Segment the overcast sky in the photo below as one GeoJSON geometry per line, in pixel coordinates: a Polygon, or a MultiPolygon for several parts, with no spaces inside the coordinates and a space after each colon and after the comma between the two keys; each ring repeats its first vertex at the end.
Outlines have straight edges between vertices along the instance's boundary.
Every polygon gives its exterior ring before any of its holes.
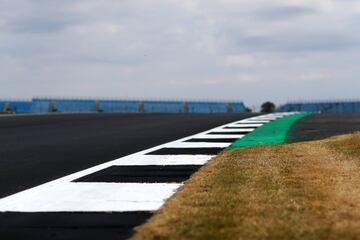
{"type": "Polygon", "coordinates": [[[281,103],[292,100],[335,99],[359,98],[360,84],[358,77],[360,73],[360,1],[356,0],[210,0],[0,0],[0,98],[28,98],[35,96],[142,98],[219,99],[242,100],[248,105],[257,105],[266,99],[281,103]]]}

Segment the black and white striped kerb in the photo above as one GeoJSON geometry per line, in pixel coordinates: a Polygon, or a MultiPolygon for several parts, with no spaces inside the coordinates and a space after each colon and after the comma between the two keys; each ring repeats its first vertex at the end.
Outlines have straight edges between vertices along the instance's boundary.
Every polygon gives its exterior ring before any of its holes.
{"type": "Polygon", "coordinates": [[[201,165],[155,165],[143,166],[112,166],[103,170],[94,173],[75,180],[74,182],[106,182],[129,183],[180,183],[188,179],[193,173],[199,169],[201,165]]]}

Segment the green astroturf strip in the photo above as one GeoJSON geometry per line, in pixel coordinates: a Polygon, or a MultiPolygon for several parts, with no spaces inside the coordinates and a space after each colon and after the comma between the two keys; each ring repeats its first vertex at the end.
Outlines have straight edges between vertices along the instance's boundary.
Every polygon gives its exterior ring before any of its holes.
{"type": "Polygon", "coordinates": [[[253,131],[242,138],[236,141],[227,148],[233,149],[250,146],[261,144],[276,144],[283,143],[291,126],[298,120],[302,118],[311,114],[312,113],[298,113],[300,114],[289,115],[265,124],[262,126],[257,128],[253,131]]]}

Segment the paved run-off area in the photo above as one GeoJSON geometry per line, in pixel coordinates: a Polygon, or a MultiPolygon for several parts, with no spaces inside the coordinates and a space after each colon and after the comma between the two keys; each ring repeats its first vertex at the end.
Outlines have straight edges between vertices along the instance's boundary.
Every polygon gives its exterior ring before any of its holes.
{"type": "Polygon", "coordinates": [[[15,195],[0,201],[0,208],[8,213],[0,214],[0,232],[7,235],[16,234],[19,238],[26,235],[28,239],[37,239],[46,237],[50,239],[78,239],[89,234],[93,237],[126,237],[131,227],[139,224],[150,216],[151,212],[159,208],[162,204],[164,199],[168,198],[181,184],[185,180],[203,164],[222,149],[228,146],[235,140],[251,132],[255,128],[277,117],[277,115],[254,117],[249,120],[241,120],[186,138],[160,146],[82,171],[15,195]],[[104,211],[112,213],[103,214],[104,211]],[[135,213],[129,215],[129,211],[135,213]]]}

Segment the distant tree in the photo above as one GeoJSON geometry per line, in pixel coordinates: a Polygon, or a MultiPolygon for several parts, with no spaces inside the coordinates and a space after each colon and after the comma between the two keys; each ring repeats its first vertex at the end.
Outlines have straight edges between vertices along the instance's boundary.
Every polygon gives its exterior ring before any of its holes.
{"type": "Polygon", "coordinates": [[[268,102],[264,102],[261,106],[261,112],[266,113],[270,113],[274,112],[276,106],[275,105],[273,102],[267,101],[268,102]]]}
{"type": "Polygon", "coordinates": [[[248,107],[245,107],[245,112],[249,112],[248,113],[252,112],[252,109],[248,107]]]}

